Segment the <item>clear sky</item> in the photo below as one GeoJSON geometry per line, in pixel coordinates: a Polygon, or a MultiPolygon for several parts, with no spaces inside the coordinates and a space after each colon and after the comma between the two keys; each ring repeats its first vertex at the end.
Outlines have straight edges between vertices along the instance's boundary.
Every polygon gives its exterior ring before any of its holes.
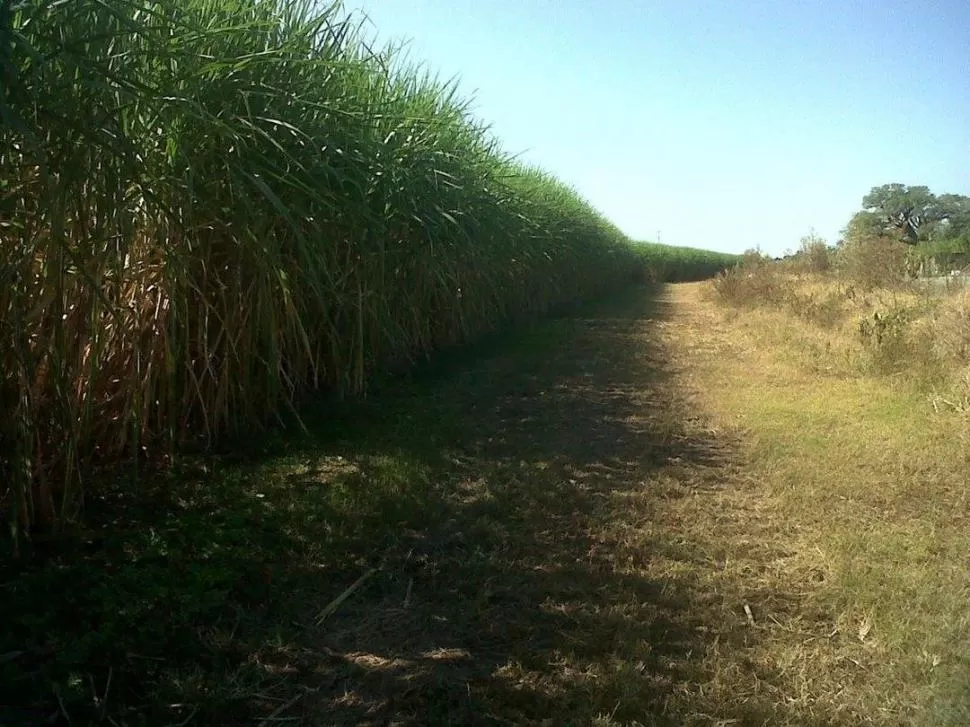
{"type": "Polygon", "coordinates": [[[379,40],[409,39],[409,56],[444,78],[458,77],[463,96],[474,98],[475,115],[489,123],[505,148],[568,182],[631,237],[713,249],[736,252],[756,246],[773,255],[795,247],[812,228],[832,243],[872,186],[890,182],[928,185],[934,191],[970,194],[970,0],[460,0],[347,0],[345,8],[365,12],[379,40]]]}

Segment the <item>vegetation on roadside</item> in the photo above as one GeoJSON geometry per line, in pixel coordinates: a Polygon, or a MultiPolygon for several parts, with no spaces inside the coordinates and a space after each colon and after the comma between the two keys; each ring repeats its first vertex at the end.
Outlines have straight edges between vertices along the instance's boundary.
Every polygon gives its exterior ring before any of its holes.
{"type": "Polygon", "coordinates": [[[936,197],[926,188],[892,184],[874,188],[863,200],[863,210],[852,217],[835,247],[813,234],[802,239],[798,252],[781,261],[772,261],[756,251],[748,252],[738,266],[715,277],[712,289],[722,302],[748,309],[763,307],[780,309],[821,329],[815,342],[803,353],[822,367],[903,378],[922,390],[931,392],[933,405],[970,410],[970,295],[966,273],[926,261],[956,262],[962,258],[942,255],[941,250],[961,250],[963,237],[970,229],[970,198],[952,194],[936,197]]]}
{"type": "Polygon", "coordinates": [[[564,184],[507,156],[450,86],[365,45],[340,7],[247,0],[162,0],[146,5],[80,0],[19,4],[0,14],[0,406],[0,500],[19,559],[0,558],[0,725],[357,724],[964,725],[970,723],[966,487],[970,470],[970,292],[962,278],[920,279],[932,258],[942,269],[970,250],[970,198],[897,184],[873,188],[835,246],[813,234],[784,262],[630,241],[564,184]],[[712,283],[666,290],[629,283],[696,280],[718,274],[712,283]]]}
{"type": "Polygon", "coordinates": [[[808,321],[817,331],[805,339],[806,349],[799,352],[818,367],[861,374],[889,375],[930,393],[937,406],[942,405],[966,409],[970,400],[968,357],[970,351],[970,291],[962,278],[922,281],[905,278],[903,271],[905,260],[888,256],[882,240],[867,246],[848,245],[827,273],[802,272],[796,265],[781,265],[767,261],[754,265],[741,266],[716,278],[712,290],[721,301],[748,311],[764,308],[782,311],[794,321],[808,321]]]}
{"type": "Polygon", "coordinates": [[[634,246],[650,279],[656,282],[679,282],[704,280],[733,267],[740,261],[740,255],[717,252],[690,247],[672,246],[649,242],[637,242],[634,246]]]}
{"type": "Polygon", "coordinates": [[[147,463],[189,447],[248,432],[287,416],[310,391],[356,392],[365,388],[373,372],[414,361],[429,353],[644,277],[642,252],[566,185],[507,156],[450,85],[400,61],[393,49],[370,50],[340,6],[251,0],[124,2],[77,1],[6,4],[0,16],[0,496],[14,542],[33,525],[49,529],[75,518],[97,477],[93,466],[126,455],[136,480],[147,463]]]}
{"type": "MultiPolygon", "coordinates": [[[[851,219],[838,246],[830,246],[813,235],[804,239],[798,253],[780,262],[751,253],[740,266],[715,278],[709,291],[726,309],[733,338],[750,353],[738,366],[746,382],[711,398],[749,431],[747,452],[764,497],[773,499],[781,517],[792,525],[791,564],[818,574],[818,584],[803,593],[785,628],[806,632],[815,614],[827,614],[835,633],[854,633],[861,648],[856,655],[826,647],[810,656],[791,645],[764,648],[774,663],[802,664],[802,693],[821,694],[828,674],[840,674],[839,661],[849,659],[867,674],[865,687],[845,687],[847,675],[837,678],[841,696],[828,709],[854,709],[876,724],[963,725],[970,719],[968,648],[970,631],[964,608],[970,587],[963,562],[967,547],[964,489],[970,475],[967,445],[970,441],[970,289],[965,272],[949,268],[965,266],[967,259],[938,253],[965,250],[959,234],[963,213],[933,220],[935,198],[926,189],[887,185],[867,196],[864,210],[851,219]]],[[[958,195],[944,195],[944,203],[964,204],[958,195]]]]}
{"type": "Polygon", "coordinates": [[[909,245],[925,248],[970,252],[970,196],[949,193],[936,195],[925,186],[891,183],[875,187],[863,198],[861,211],[855,214],[850,224],[879,231],[909,245]]]}
{"type": "Polygon", "coordinates": [[[759,724],[906,725],[958,727],[970,720],[970,661],[970,621],[965,610],[970,587],[965,561],[968,548],[966,481],[970,480],[970,421],[955,397],[943,394],[962,365],[951,351],[925,351],[909,346],[917,326],[935,327],[934,339],[948,348],[960,338],[939,327],[965,293],[942,294],[931,311],[922,310],[923,293],[884,289],[845,295],[849,282],[818,274],[772,273],[769,265],[754,278],[776,277],[776,283],[794,290],[790,297],[739,308],[707,295],[698,309],[705,315],[688,338],[698,352],[692,374],[701,400],[723,431],[741,431],[742,500],[748,504],[745,533],[733,550],[723,543],[723,563],[746,592],[756,623],[746,651],[717,650],[732,692],[746,694],[777,711],[759,724]],[[912,319],[884,318],[886,305],[910,312],[912,319]],[[811,300],[830,303],[832,310],[810,309],[811,300]],[[862,322],[886,327],[861,329],[862,322]]]}
{"type": "MultiPolygon", "coordinates": [[[[620,620],[635,643],[652,639],[649,625],[612,610],[602,575],[537,581],[535,568],[569,563],[608,529],[619,510],[571,486],[574,469],[594,471],[588,422],[615,417],[618,400],[604,388],[581,399],[590,361],[604,387],[620,372],[631,399],[649,382],[632,319],[624,332],[610,319],[594,344],[582,319],[555,319],[539,328],[528,321],[638,281],[705,277],[734,261],[719,255],[632,243],[566,185],[509,157],[469,111],[453,87],[400,62],[393,49],[371,50],[339,6],[249,0],[126,2],[82,0],[5,5],[0,11],[0,505],[8,526],[0,538],[0,724],[239,724],[259,718],[378,722],[388,713],[418,722],[491,712],[512,720],[560,708],[594,717],[614,711],[622,679],[589,691],[577,669],[614,669],[608,639],[620,620]],[[578,609],[603,608],[571,630],[587,646],[563,649],[540,600],[559,586],[578,609]],[[516,393],[528,379],[532,397],[557,396],[560,433],[519,415],[516,393]],[[497,374],[486,365],[449,367],[467,342],[483,339],[513,366],[497,374]],[[471,642],[485,640],[475,669],[450,644],[471,642]],[[550,517],[580,519],[551,541],[543,529],[550,517]],[[549,686],[533,654],[564,660],[549,686]],[[366,593],[362,610],[337,606],[366,593]],[[494,621],[510,626],[508,635],[487,633],[494,621]],[[563,691],[576,687],[576,701],[560,703],[563,691]],[[367,387],[370,400],[342,399],[367,387]],[[589,361],[560,355],[568,345],[589,361]]],[[[658,419],[659,432],[611,430],[597,456],[606,464],[625,431],[631,458],[676,426],[658,419]]],[[[650,588],[632,579],[621,590],[630,603],[641,601],[650,588]]],[[[644,692],[628,709],[653,708],[660,692],[644,692]]]]}

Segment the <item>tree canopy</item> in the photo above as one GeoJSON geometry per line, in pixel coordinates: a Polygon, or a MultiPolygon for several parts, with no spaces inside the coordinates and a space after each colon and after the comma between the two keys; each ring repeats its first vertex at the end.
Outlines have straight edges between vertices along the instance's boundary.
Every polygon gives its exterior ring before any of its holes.
{"type": "Polygon", "coordinates": [[[893,234],[899,240],[913,246],[925,241],[950,242],[955,248],[970,249],[970,197],[951,193],[936,196],[927,186],[890,183],[872,188],[862,201],[862,211],[856,215],[850,225],[857,233],[861,225],[872,233],[893,234]]]}

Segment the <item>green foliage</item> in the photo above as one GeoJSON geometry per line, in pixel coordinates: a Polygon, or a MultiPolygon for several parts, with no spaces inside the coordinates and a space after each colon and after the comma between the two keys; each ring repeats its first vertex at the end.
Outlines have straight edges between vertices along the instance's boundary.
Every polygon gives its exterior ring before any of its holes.
{"type": "Polygon", "coordinates": [[[877,287],[890,287],[900,285],[906,280],[911,267],[910,260],[910,250],[893,235],[887,232],[876,213],[862,211],[853,216],[844,232],[844,239],[838,250],[836,262],[840,274],[867,291],[877,287]]]}
{"type": "Polygon", "coordinates": [[[937,197],[940,219],[933,227],[930,238],[933,243],[947,245],[949,252],[970,252],[970,197],[956,194],[944,194],[937,197]]]}
{"type": "MultiPolygon", "coordinates": [[[[588,555],[590,545],[605,542],[630,510],[620,486],[635,496],[664,490],[643,485],[687,441],[664,371],[655,367],[654,322],[665,315],[649,290],[631,286],[610,299],[494,336],[473,356],[464,348],[408,373],[372,397],[337,403],[309,402],[303,416],[307,429],[250,438],[247,446],[221,457],[178,458],[172,471],[147,479],[136,493],[125,480],[107,482],[89,504],[85,532],[58,539],[35,539],[18,563],[0,558],[0,725],[40,725],[53,713],[65,725],[154,725],[359,724],[393,703],[394,720],[422,724],[527,723],[554,714],[558,725],[615,706],[615,691],[599,687],[557,707],[552,704],[573,666],[558,663],[562,643],[588,643],[574,663],[615,665],[617,624],[624,622],[622,643],[649,644],[648,658],[666,673],[667,661],[650,642],[654,622],[638,618],[652,578],[627,578],[617,569],[557,567],[588,555]],[[536,658],[548,675],[549,695],[511,689],[502,665],[536,658]],[[567,594],[596,615],[588,620],[549,621],[548,594],[567,594]],[[320,626],[320,612],[371,567],[379,571],[320,626]],[[615,475],[577,484],[573,476],[604,463],[615,475]],[[466,644],[472,658],[436,658],[442,644],[466,644]],[[7,707],[37,710],[38,718],[13,721],[7,707]],[[613,460],[637,464],[623,473],[613,460]],[[645,412],[633,424],[625,419],[632,411],[645,412]]],[[[649,712],[653,701],[643,689],[629,719],[649,712]]]]}
{"type": "Polygon", "coordinates": [[[519,318],[539,315],[559,304],[612,289],[639,273],[642,258],[625,237],[568,187],[537,170],[523,168],[505,155],[450,85],[397,61],[394,51],[370,51],[338,6],[276,0],[161,0],[148,7],[116,0],[5,4],[4,75],[0,145],[0,500],[7,500],[13,532],[32,523],[53,524],[74,514],[82,501],[75,485],[93,461],[129,455],[136,470],[141,456],[260,427],[287,412],[312,389],[361,392],[375,370],[480,336],[519,318]]]}
{"type": "Polygon", "coordinates": [[[734,254],[717,252],[688,247],[671,246],[648,242],[640,242],[635,244],[634,248],[652,278],[659,281],[674,282],[702,280],[710,278],[740,262],[740,256],[734,254]]]}
{"type": "Polygon", "coordinates": [[[970,197],[956,194],[933,195],[926,186],[910,186],[895,183],[875,187],[863,200],[864,209],[854,215],[843,232],[841,263],[850,274],[866,285],[885,285],[928,270],[946,271],[967,266],[962,256],[970,251],[970,197]],[[904,253],[898,249],[897,242],[909,243],[911,251],[904,253]]]}
{"type": "Polygon", "coordinates": [[[898,183],[892,183],[873,188],[864,198],[862,204],[864,209],[878,212],[883,223],[888,227],[893,227],[901,233],[902,240],[910,244],[916,244],[919,240],[923,221],[934,221],[936,198],[926,186],[909,186],[898,183]]]}
{"type": "Polygon", "coordinates": [[[925,186],[909,186],[898,183],[892,183],[873,188],[863,199],[862,206],[882,227],[882,233],[893,229],[899,236],[901,241],[914,245],[922,241],[970,237],[970,197],[954,194],[935,195],[925,186]]]}
{"type": "Polygon", "coordinates": [[[862,210],[856,213],[852,217],[843,232],[845,242],[863,239],[883,236],[887,236],[887,232],[885,224],[881,216],[875,212],[862,210]]]}
{"type": "Polygon", "coordinates": [[[881,310],[877,310],[859,321],[859,334],[861,341],[870,352],[872,365],[880,373],[892,373],[909,364],[913,354],[910,339],[908,335],[908,327],[913,318],[913,310],[903,306],[894,306],[881,310]]]}

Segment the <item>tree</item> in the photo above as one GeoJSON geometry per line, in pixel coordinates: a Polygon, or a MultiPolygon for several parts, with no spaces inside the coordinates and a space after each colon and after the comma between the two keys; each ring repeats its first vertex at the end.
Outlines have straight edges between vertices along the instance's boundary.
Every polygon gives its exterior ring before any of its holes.
{"type": "Polygon", "coordinates": [[[970,197],[958,194],[934,195],[927,186],[891,183],[875,187],[863,198],[861,211],[856,214],[844,232],[858,239],[890,238],[914,246],[920,243],[929,243],[927,253],[950,251],[970,251],[970,197]]]}
{"type": "Polygon", "coordinates": [[[842,232],[844,243],[857,242],[886,236],[886,221],[880,214],[869,211],[861,211],[854,214],[847,226],[842,232]]]}
{"type": "Polygon", "coordinates": [[[894,228],[902,234],[904,242],[915,246],[920,240],[920,230],[924,224],[929,223],[927,229],[941,220],[939,201],[927,186],[908,186],[897,182],[875,187],[863,198],[862,206],[867,212],[876,214],[883,225],[888,228],[894,228]]]}
{"type": "Polygon", "coordinates": [[[952,241],[956,247],[965,248],[970,248],[970,197],[956,194],[943,194],[937,198],[940,220],[934,227],[932,236],[934,240],[945,241],[952,241]]]}

